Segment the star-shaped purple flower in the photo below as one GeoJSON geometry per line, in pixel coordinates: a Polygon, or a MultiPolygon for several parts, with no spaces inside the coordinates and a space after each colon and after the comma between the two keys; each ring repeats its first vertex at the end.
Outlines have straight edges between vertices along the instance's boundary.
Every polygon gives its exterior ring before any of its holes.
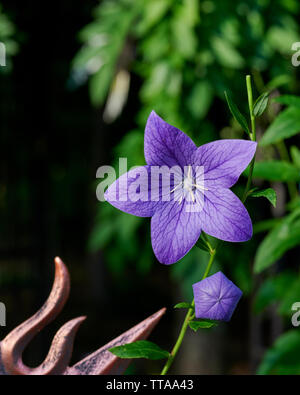
{"type": "Polygon", "coordinates": [[[196,318],[225,321],[229,321],[236,307],[236,306],[242,295],[242,291],[234,284],[220,271],[213,275],[193,285],[194,298],[195,304],[195,314],[196,318]]]}
{"type": "Polygon", "coordinates": [[[246,208],[233,192],[229,188],[236,183],[240,175],[250,162],[254,155],[256,148],[256,142],[234,139],[216,141],[197,147],[191,139],[181,131],[165,122],[153,111],[149,116],[146,127],[144,141],[144,152],[147,165],[139,167],[124,174],[109,187],[105,194],[105,199],[117,208],[127,213],[142,217],[151,217],[151,237],[153,250],[158,260],[164,264],[171,264],[182,258],[193,246],[197,241],[202,231],[221,240],[236,242],[248,241],[252,236],[252,223],[246,208]],[[164,183],[166,169],[173,169],[173,176],[170,183],[164,183]],[[165,169],[161,176],[158,187],[153,181],[157,174],[157,169],[165,169]],[[172,196],[168,201],[167,195],[172,196]]]}

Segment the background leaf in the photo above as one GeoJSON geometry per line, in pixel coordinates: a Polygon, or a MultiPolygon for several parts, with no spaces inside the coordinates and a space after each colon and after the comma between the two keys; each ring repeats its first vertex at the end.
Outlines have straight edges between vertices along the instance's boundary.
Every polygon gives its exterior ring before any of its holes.
{"type": "Polygon", "coordinates": [[[259,143],[262,147],[270,144],[273,144],[282,140],[293,136],[300,132],[300,113],[299,109],[294,107],[290,107],[285,110],[278,115],[268,129],[267,129],[259,143]]]}
{"type": "Polygon", "coordinates": [[[281,96],[274,98],[274,101],[279,103],[294,107],[300,108],[300,97],[293,95],[281,95],[281,96]]]}
{"type": "MultiPolygon", "coordinates": [[[[291,181],[300,181],[300,173],[298,169],[294,165],[287,162],[276,160],[271,160],[269,161],[265,161],[255,162],[253,174],[253,178],[261,178],[270,181],[284,181],[282,182],[291,181]]],[[[249,167],[244,171],[247,176],[249,173],[249,167]]]]}
{"type": "Polygon", "coordinates": [[[299,374],[300,368],[300,362],[299,358],[300,352],[300,330],[292,330],[285,333],[277,339],[273,346],[268,350],[263,359],[260,365],[257,373],[265,375],[266,374],[299,374]]]}
{"type": "Polygon", "coordinates": [[[259,273],[274,263],[278,259],[288,250],[294,247],[299,244],[300,236],[300,210],[296,210],[289,215],[278,225],[269,233],[260,245],[258,249],[255,257],[254,270],[257,273],[259,273]]]}
{"type": "Polygon", "coordinates": [[[290,286],[295,280],[295,276],[293,272],[287,271],[288,272],[283,272],[275,276],[270,277],[265,280],[260,287],[255,297],[254,304],[254,310],[256,313],[260,313],[267,307],[273,303],[279,302],[283,297],[286,293],[290,286]]]}
{"type": "Polygon", "coordinates": [[[275,190],[271,188],[269,188],[262,190],[258,191],[254,191],[249,194],[250,197],[263,197],[267,198],[274,207],[276,207],[276,202],[277,198],[275,190]]]}
{"type": "Polygon", "coordinates": [[[300,170],[300,151],[296,146],[292,146],[290,150],[292,160],[295,166],[300,170]]]}

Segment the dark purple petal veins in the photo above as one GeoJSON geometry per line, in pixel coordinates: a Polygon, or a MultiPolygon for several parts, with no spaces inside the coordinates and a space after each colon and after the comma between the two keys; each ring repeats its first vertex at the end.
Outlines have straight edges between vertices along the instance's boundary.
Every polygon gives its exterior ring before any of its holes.
{"type": "Polygon", "coordinates": [[[176,262],[184,256],[193,246],[199,238],[201,231],[201,227],[199,213],[189,212],[187,210],[187,202],[183,201],[180,205],[177,201],[173,201],[169,202],[166,202],[158,207],[151,221],[151,232],[152,246],[157,259],[164,264],[171,264],[176,262]]]}
{"type": "Polygon", "coordinates": [[[251,219],[244,205],[239,199],[231,190],[224,188],[219,188],[217,189],[208,189],[204,195],[204,204],[203,209],[200,213],[201,221],[201,226],[204,232],[212,236],[225,241],[234,242],[243,242],[249,240],[252,236],[253,231],[251,219]]]}
{"type": "Polygon", "coordinates": [[[159,202],[155,201],[151,201],[151,180],[150,176],[151,172],[150,166],[142,166],[124,174],[120,177],[112,184],[108,188],[104,195],[105,200],[118,209],[124,212],[141,217],[150,217],[155,213],[155,209],[159,202]],[[141,184],[141,187],[135,187],[135,185],[141,184]],[[138,170],[146,170],[140,172],[138,170]]]}
{"type": "Polygon", "coordinates": [[[222,272],[219,272],[193,285],[194,298],[195,304],[195,314],[196,318],[225,321],[229,321],[236,307],[236,306],[242,295],[242,291],[225,276],[222,272]]]}
{"type": "Polygon", "coordinates": [[[256,142],[234,139],[225,139],[212,142],[199,147],[193,154],[193,165],[204,166],[205,180],[206,185],[208,188],[213,187],[215,188],[220,187],[228,188],[235,184],[241,174],[246,168],[252,159],[255,153],[257,144],[256,142]]]}
{"type": "Polygon", "coordinates": [[[155,165],[159,166],[164,165],[171,167],[178,165],[182,167],[191,164],[192,155],[197,149],[197,148],[193,141],[184,133],[175,127],[168,124],[153,111],[152,111],[149,117],[146,125],[144,143],[144,151],[146,163],[149,165],[155,165]]]}

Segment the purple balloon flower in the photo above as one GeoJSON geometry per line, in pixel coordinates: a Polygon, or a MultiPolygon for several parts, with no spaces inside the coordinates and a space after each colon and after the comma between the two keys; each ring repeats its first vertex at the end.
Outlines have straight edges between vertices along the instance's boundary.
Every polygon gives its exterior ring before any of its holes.
{"type": "Polygon", "coordinates": [[[151,217],[151,237],[153,250],[158,260],[164,264],[171,264],[182,258],[193,246],[197,242],[202,230],[208,234],[222,240],[234,242],[248,241],[252,236],[252,223],[246,208],[233,192],[229,188],[236,183],[240,175],[250,162],[254,155],[256,148],[256,142],[234,139],[216,141],[197,147],[191,139],[181,131],[162,120],[153,110],[148,119],[145,131],[144,144],[144,152],[147,165],[139,167],[124,174],[109,187],[105,194],[105,199],[115,207],[127,213],[142,217],[151,217]],[[173,175],[169,184],[164,182],[168,174],[167,169],[172,169],[173,175]],[[159,184],[153,182],[163,168],[159,184]]]}
{"type": "Polygon", "coordinates": [[[196,318],[225,321],[229,321],[236,307],[236,306],[242,295],[242,291],[225,276],[222,272],[219,272],[193,285],[194,298],[195,302],[195,314],[196,318]]]}

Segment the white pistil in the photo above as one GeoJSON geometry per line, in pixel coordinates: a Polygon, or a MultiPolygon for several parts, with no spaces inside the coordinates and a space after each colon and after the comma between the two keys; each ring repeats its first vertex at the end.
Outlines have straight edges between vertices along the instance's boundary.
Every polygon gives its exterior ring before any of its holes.
{"type": "Polygon", "coordinates": [[[195,179],[193,179],[192,174],[192,168],[189,164],[188,169],[187,177],[182,180],[176,187],[172,189],[170,193],[175,192],[178,188],[182,187],[182,194],[179,199],[178,202],[180,204],[182,203],[183,199],[190,195],[193,202],[194,203],[196,199],[195,197],[194,190],[197,189],[202,192],[206,190],[208,190],[208,188],[206,188],[202,185],[195,183],[195,179]]]}

